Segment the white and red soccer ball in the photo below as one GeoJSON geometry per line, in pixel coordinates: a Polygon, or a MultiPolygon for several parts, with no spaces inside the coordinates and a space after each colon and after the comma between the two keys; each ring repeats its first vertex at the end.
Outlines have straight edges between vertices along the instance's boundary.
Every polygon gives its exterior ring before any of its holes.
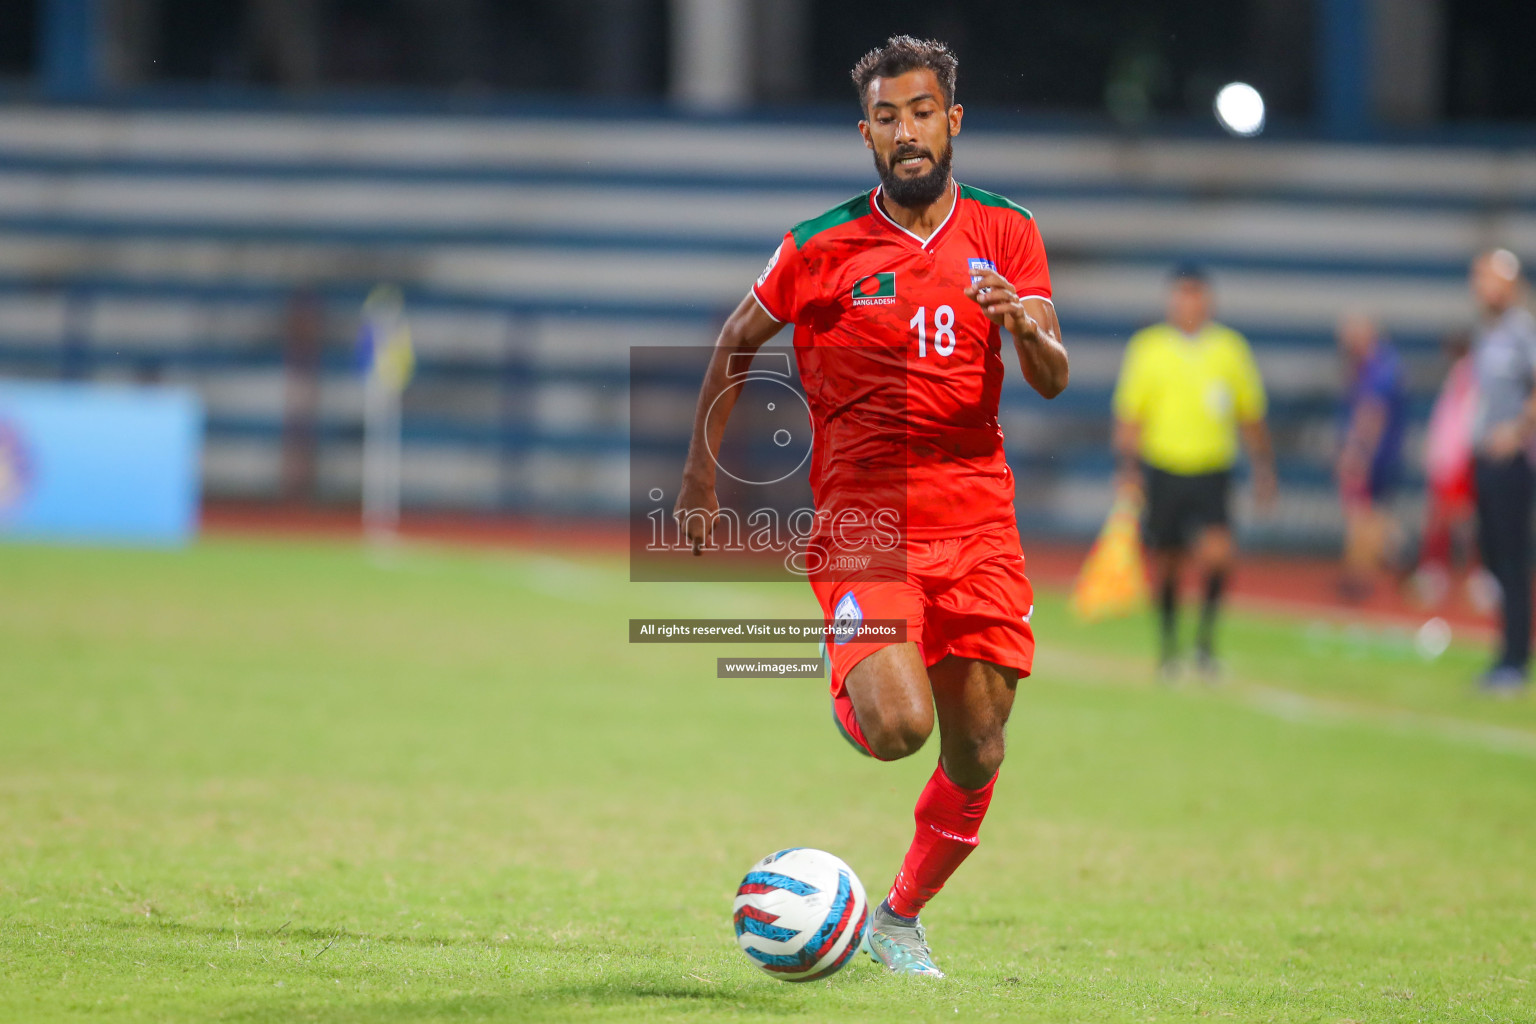
{"type": "Polygon", "coordinates": [[[787,981],[810,981],[828,977],[846,965],[858,951],[868,926],[868,907],[864,888],[853,870],[839,858],[818,849],[790,848],[767,856],[752,867],[738,888],[732,909],[737,943],[756,966],[776,978],[787,981]]]}

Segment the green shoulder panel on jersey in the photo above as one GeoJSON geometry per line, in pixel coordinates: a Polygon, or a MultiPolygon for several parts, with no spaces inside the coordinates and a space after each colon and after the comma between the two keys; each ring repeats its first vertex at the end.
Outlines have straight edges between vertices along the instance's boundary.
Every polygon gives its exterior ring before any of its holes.
{"type": "Polygon", "coordinates": [[[1020,213],[1027,219],[1032,219],[1032,214],[1026,209],[1006,197],[974,187],[962,184],[960,188],[961,196],[975,201],[983,205],[1014,210],[1020,213]]]}
{"type": "Polygon", "coordinates": [[[857,195],[814,218],[799,223],[790,230],[797,248],[803,248],[806,243],[817,234],[840,225],[869,215],[869,205],[868,193],[864,192],[857,195]]]}

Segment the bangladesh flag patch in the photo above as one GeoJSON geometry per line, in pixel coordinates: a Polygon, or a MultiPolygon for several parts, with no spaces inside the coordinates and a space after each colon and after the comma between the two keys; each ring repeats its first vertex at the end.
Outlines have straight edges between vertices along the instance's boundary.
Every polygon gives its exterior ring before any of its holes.
{"type": "Polygon", "coordinates": [[[896,289],[895,272],[883,272],[863,277],[855,282],[852,288],[851,298],[853,306],[894,304],[896,297],[896,289]]]}

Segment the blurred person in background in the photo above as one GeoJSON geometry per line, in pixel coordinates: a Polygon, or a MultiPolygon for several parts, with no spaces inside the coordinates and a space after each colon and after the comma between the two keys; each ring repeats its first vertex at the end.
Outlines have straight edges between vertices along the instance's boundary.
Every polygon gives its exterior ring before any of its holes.
{"type": "Polygon", "coordinates": [[[1337,331],[1338,346],[1348,369],[1348,382],[1342,414],[1342,437],[1335,470],[1345,517],[1345,539],[1340,594],[1347,601],[1360,601],[1370,596],[1375,576],[1398,546],[1397,530],[1388,507],[1401,475],[1401,455],[1406,422],[1406,392],[1401,364],[1390,342],[1382,336],[1373,320],[1358,312],[1341,318],[1337,331]]]}
{"type": "Polygon", "coordinates": [[[1413,597],[1427,608],[1441,607],[1450,592],[1453,555],[1458,543],[1469,561],[1468,594],[1474,606],[1487,613],[1496,605],[1496,586],[1485,571],[1477,567],[1472,543],[1475,511],[1473,475],[1472,426],[1477,394],[1475,372],[1470,354],[1471,336],[1463,331],[1446,337],[1443,347],[1449,366],[1431,411],[1425,437],[1424,462],[1427,490],[1419,563],[1412,580],[1413,597]]]}
{"type": "Polygon", "coordinates": [[[1215,626],[1234,556],[1229,510],[1230,477],[1239,452],[1241,432],[1252,464],[1256,500],[1262,508],[1273,503],[1276,487],[1272,450],[1265,422],[1266,398],[1259,372],[1243,335],[1211,320],[1213,301],[1210,283],[1203,268],[1187,263],[1173,273],[1165,322],[1140,330],[1129,342],[1113,397],[1120,489],[1141,493],[1145,507],[1143,534],[1149,552],[1157,597],[1160,629],[1159,675],[1171,681],[1179,671],[1178,618],[1179,589],[1185,564],[1192,558],[1203,580],[1202,608],[1196,638],[1196,667],[1204,680],[1215,681],[1220,675],[1214,652],[1215,626]]]}
{"type": "Polygon", "coordinates": [[[1483,562],[1499,584],[1502,607],[1502,647],[1496,662],[1480,679],[1481,689],[1492,695],[1514,695],[1526,690],[1531,635],[1531,528],[1533,476],[1529,450],[1536,433],[1536,320],[1524,306],[1524,288],[1519,259],[1510,251],[1499,248],[1476,257],[1470,271],[1470,288],[1482,316],[1474,337],[1472,357],[1478,393],[1472,427],[1478,532],[1483,562]]]}

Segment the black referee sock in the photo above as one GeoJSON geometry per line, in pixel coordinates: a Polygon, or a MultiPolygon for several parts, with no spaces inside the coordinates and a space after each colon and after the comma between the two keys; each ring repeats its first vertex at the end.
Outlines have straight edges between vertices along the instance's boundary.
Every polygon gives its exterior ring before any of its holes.
{"type": "Polygon", "coordinates": [[[1205,589],[1196,647],[1202,656],[1209,657],[1213,654],[1213,640],[1215,623],[1225,587],[1227,575],[1225,571],[1218,571],[1207,575],[1205,582],[1205,589]]]}
{"type": "Polygon", "coordinates": [[[1161,661],[1167,662],[1176,657],[1177,651],[1178,588],[1176,578],[1168,577],[1162,581],[1159,596],[1159,605],[1161,632],[1161,661]]]}

